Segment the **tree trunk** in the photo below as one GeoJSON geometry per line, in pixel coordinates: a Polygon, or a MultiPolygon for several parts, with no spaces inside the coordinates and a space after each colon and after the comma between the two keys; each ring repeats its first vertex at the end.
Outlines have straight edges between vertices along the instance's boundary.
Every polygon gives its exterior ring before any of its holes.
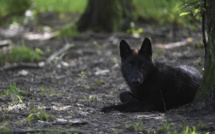
{"type": "Polygon", "coordinates": [[[214,17],[215,9],[215,0],[208,0],[207,3],[208,7],[207,5],[206,11],[207,23],[208,42],[206,46],[205,47],[205,68],[204,66],[205,71],[203,77],[203,79],[201,83],[199,92],[197,92],[196,101],[205,100],[204,103],[205,106],[215,106],[215,15],[214,17]]]}
{"type": "Polygon", "coordinates": [[[88,3],[88,5],[84,14],[82,15],[77,24],[78,26],[78,30],[81,31],[85,31],[89,29],[96,31],[113,32],[117,31],[120,28],[127,23],[131,23],[130,22],[133,16],[133,12],[134,8],[132,1],[133,0],[89,0],[88,3]]]}

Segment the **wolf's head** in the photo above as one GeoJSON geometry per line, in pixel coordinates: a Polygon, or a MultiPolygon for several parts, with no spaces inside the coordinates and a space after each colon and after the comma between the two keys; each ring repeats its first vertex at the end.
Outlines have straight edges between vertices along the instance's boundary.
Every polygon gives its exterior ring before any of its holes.
{"type": "Polygon", "coordinates": [[[152,49],[150,40],[147,38],[145,38],[140,49],[131,49],[127,42],[124,40],[123,39],[120,43],[120,53],[122,65],[122,68],[121,66],[123,76],[126,80],[129,85],[132,86],[138,86],[142,84],[147,78],[153,68],[152,57],[152,49]]]}

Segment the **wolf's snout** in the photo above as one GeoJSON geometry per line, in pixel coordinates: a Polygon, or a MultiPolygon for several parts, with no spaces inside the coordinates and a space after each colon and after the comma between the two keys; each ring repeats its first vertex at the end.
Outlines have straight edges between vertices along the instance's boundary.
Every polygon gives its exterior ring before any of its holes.
{"type": "Polygon", "coordinates": [[[133,83],[131,84],[137,85],[141,84],[140,81],[140,79],[138,78],[133,78],[131,82],[133,83]]]}

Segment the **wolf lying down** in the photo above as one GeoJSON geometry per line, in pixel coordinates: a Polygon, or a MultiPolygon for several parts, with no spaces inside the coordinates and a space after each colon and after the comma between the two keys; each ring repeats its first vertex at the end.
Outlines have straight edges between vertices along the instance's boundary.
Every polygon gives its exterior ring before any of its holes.
{"type": "Polygon", "coordinates": [[[145,38],[140,49],[140,50],[135,49],[131,49],[127,42],[123,40],[120,43],[120,54],[122,63],[121,68],[122,74],[124,78],[130,89],[130,92],[126,91],[120,93],[120,99],[122,103],[117,105],[113,105],[102,108],[101,112],[108,112],[116,110],[122,112],[141,112],[158,111],[163,112],[169,109],[173,108],[178,107],[191,102],[194,98],[200,83],[202,77],[198,70],[192,67],[186,66],[173,67],[162,63],[152,61],[152,49],[150,40],[147,38],[145,38]]]}

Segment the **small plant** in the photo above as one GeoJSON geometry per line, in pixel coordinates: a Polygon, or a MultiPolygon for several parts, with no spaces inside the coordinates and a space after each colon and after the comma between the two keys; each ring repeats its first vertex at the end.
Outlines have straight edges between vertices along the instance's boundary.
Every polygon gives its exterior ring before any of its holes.
{"type": "Polygon", "coordinates": [[[53,88],[48,89],[44,89],[43,85],[42,84],[40,95],[54,94],[55,94],[55,92],[53,88]]]}
{"type": "Polygon", "coordinates": [[[126,121],[124,122],[126,129],[128,127],[131,122],[130,121],[126,121]]]}
{"type": "Polygon", "coordinates": [[[86,89],[90,89],[92,87],[90,85],[86,85],[84,86],[86,89]]]}
{"type": "Polygon", "coordinates": [[[114,56],[113,61],[116,62],[117,60],[116,56],[115,58],[114,56]]]}
{"type": "Polygon", "coordinates": [[[83,95],[80,97],[84,98],[87,103],[89,101],[89,97],[85,96],[87,95],[83,95]]]}
{"type": "Polygon", "coordinates": [[[82,70],[81,73],[79,75],[81,78],[81,85],[86,88],[89,89],[92,87],[86,83],[88,82],[85,80],[86,76],[84,72],[82,70]]]}
{"type": "Polygon", "coordinates": [[[45,95],[47,93],[43,86],[44,85],[42,85],[40,94],[43,95],[45,95]]]}
{"type": "Polygon", "coordinates": [[[96,41],[93,42],[93,43],[96,47],[100,49],[102,45],[100,44],[96,41]]]}
{"type": "Polygon", "coordinates": [[[121,131],[121,129],[116,127],[111,128],[112,131],[117,132],[117,131],[121,131]]]}
{"type": "Polygon", "coordinates": [[[51,94],[55,94],[55,90],[52,88],[50,89],[51,93],[51,94]]]}
{"type": "Polygon", "coordinates": [[[14,83],[16,82],[12,83],[9,85],[5,87],[11,88],[1,93],[1,96],[6,97],[11,97],[13,99],[13,103],[16,104],[18,102],[22,103],[23,105],[23,102],[21,98],[21,96],[28,96],[29,94],[23,91],[16,87],[16,83],[14,83]],[[14,97],[14,95],[17,95],[17,97],[14,97]]]}
{"type": "Polygon", "coordinates": [[[170,124],[166,121],[167,122],[163,123],[164,126],[160,128],[155,132],[157,133],[164,133],[168,132],[170,128],[170,124]]]}
{"type": "Polygon", "coordinates": [[[189,128],[189,126],[186,126],[185,134],[199,134],[197,133],[196,132],[196,128],[194,126],[193,129],[189,128]]]}
{"type": "Polygon", "coordinates": [[[37,48],[36,49],[35,51],[39,54],[44,54],[44,53],[41,49],[37,48]]]}
{"type": "Polygon", "coordinates": [[[16,87],[16,83],[13,83],[5,87],[7,87],[11,88],[7,90],[1,95],[9,97],[15,94],[19,94],[21,90],[20,89],[16,87]]]}
{"type": "Polygon", "coordinates": [[[134,130],[137,131],[143,131],[143,125],[142,121],[137,122],[134,126],[134,130]]]}
{"type": "MultiPolygon", "coordinates": [[[[1,113],[0,118],[2,119],[6,119],[4,118],[8,119],[10,116],[9,111],[7,107],[9,106],[7,104],[5,108],[2,104],[1,106],[0,113],[1,113]]],[[[1,126],[0,125],[0,127],[1,127],[1,126]]]]}
{"type": "Polygon", "coordinates": [[[85,99],[86,103],[87,102],[93,101],[97,99],[97,96],[95,95],[91,95],[89,96],[85,95],[81,95],[80,97],[85,99]]]}
{"type": "Polygon", "coordinates": [[[135,24],[136,23],[132,22],[130,24],[130,30],[129,28],[126,32],[130,34],[142,34],[143,33],[143,29],[141,28],[135,29],[135,24]]]}
{"type": "Polygon", "coordinates": [[[143,124],[141,120],[140,121],[134,124],[129,125],[130,123],[131,122],[127,121],[125,123],[126,128],[130,129],[132,131],[137,131],[135,132],[139,131],[143,131],[143,124]],[[129,127],[128,128],[128,126],[129,126],[129,127]]]}
{"type": "Polygon", "coordinates": [[[62,96],[62,93],[58,93],[57,96],[62,96]]]}
{"type": "Polygon", "coordinates": [[[193,44],[195,45],[193,47],[197,49],[203,49],[204,48],[204,44],[200,42],[200,43],[193,44]]]}
{"type": "Polygon", "coordinates": [[[205,124],[200,120],[198,125],[197,130],[201,130],[206,128],[207,125],[205,124]]]}
{"type": "Polygon", "coordinates": [[[95,82],[97,86],[102,86],[100,85],[105,84],[101,81],[96,80],[95,82]]]}
{"type": "Polygon", "coordinates": [[[85,74],[82,70],[79,76],[83,79],[85,78],[85,74]]]}
{"type": "Polygon", "coordinates": [[[203,63],[197,60],[196,63],[197,65],[202,66],[203,64],[203,63]]]}
{"type": "Polygon", "coordinates": [[[29,122],[29,126],[31,122],[34,121],[40,120],[44,121],[48,121],[56,119],[57,118],[53,115],[50,115],[50,114],[46,112],[44,108],[40,109],[36,109],[38,110],[32,109],[31,112],[33,113],[29,113],[31,114],[27,117],[27,121],[29,122]]]}
{"type": "Polygon", "coordinates": [[[155,60],[158,56],[158,55],[162,53],[164,51],[162,49],[158,49],[153,53],[153,57],[155,60]]]}

